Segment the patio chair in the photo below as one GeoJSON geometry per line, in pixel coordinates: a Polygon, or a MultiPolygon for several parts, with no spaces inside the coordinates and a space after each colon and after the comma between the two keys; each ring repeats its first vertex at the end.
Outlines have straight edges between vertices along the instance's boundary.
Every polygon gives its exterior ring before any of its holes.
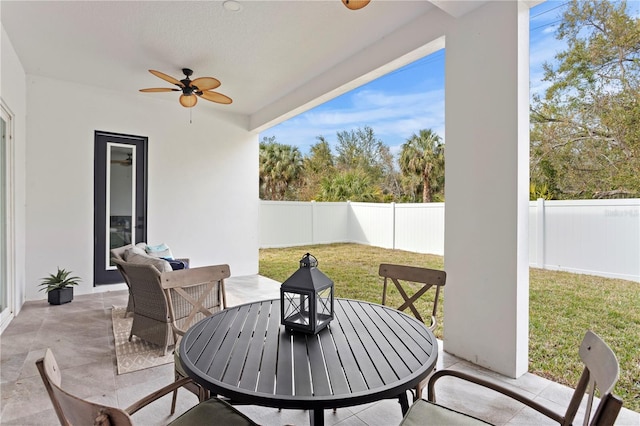
{"type": "MultiPolygon", "coordinates": [[[[129,339],[131,339],[134,335],[148,342],[162,347],[163,356],[167,354],[168,347],[175,342],[176,332],[172,329],[169,304],[161,284],[164,274],[171,275],[171,279],[202,286],[194,289],[193,291],[203,291],[207,287],[207,299],[202,303],[204,307],[211,309],[219,309],[226,304],[223,284],[218,281],[218,268],[211,266],[161,272],[152,264],[135,263],[112,258],[113,262],[123,271],[123,275],[127,277],[134,306],[133,323],[129,339]],[[213,286],[216,291],[211,291],[207,285],[213,286]]],[[[179,312],[177,318],[184,320],[179,312]]]]}
{"type": "MultiPolygon", "coordinates": [[[[166,355],[168,347],[172,344],[177,345],[179,335],[182,327],[188,328],[194,321],[204,317],[202,312],[210,314],[226,307],[226,298],[221,269],[229,273],[228,265],[200,267],[173,271],[160,272],[155,266],[148,264],[139,264],[113,259],[114,263],[120,266],[128,278],[135,306],[132,327],[129,340],[135,335],[147,341],[163,348],[163,356],[166,355]],[[183,292],[189,297],[180,299],[174,297],[172,304],[161,283],[174,283],[189,288],[183,292]],[[199,302],[199,311],[192,312],[190,300],[194,298],[199,302]]],[[[207,391],[191,380],[185,387],[197,395],[201,401],[208,397],[207,391]]],[[[186,377],[177,358],[175,363],[176,380],[186,377]]],[[[173,413],[177,395],[174,393],[173,413]]],[[[177,357],[177,352],[173,355],[177,357]]]]}
{"type": "Polygon", "coordinates": [[[386,305],[388,281],[390,279],[394,284],[404,301],[397,309],[403,311],[408,308],[419,321],[426,323],[417,309],[414,304],[426,291],[435,285],[436,289],[430,322],[427,326],[433,331],[437,325],[437,309],[439,296],[441,287],[445,285],[446,279],[446,272],[444,271],[425,268],[393,264],[380,264],[379,269],[379,275],[384,278],[382,300],[382,305],[386,305]],[[424,285],[409,298],[405,287],[408,287],[408,283],[416,283],[424,285]],[[402,281],[406,282],[404,287],[402,281]]]}
{"type": "MultiPolygon", "coordinates": [[[[169,314],[175,342],[174,360],[175,366],[175,381],[188,377],[183,368],[179,357],[178,344],[179,340],[193,324],[202,319],[226,308],[226,293],[224,287],[224,279],[230,277],[230,270],[229,265],[217,265],[193,269],[194,273],[182,275],[179,271],[163,273],[161,277],[161,284],[168,303],[169,314]]],[[[197,394],[202,401],[210,396],[208,391],[192,381],[186,388],[197,394]]],[[[177,388],[173,395],[171,410],[171,414],[174,413],[177,396],[177,388]]]]}
{"type": "Polygon", "coordinates": [[[163,356],[167,354],[167,349],[173,342],[167,302],[160,283],[160,273],[157,268],[151,265],[132,263],[113,258],[113,262],[121,269],[123,274],[128,279],[130,294],[134,305],[132,326],[129,338],[130,341],[134,335],[148,342],[161,347],[163,356]]]}
{"type": "MultiPolygon", "coordinates": [[[[127,316],[133,315],[135,307],[134,299],[131,293],[131,287],[130,283],[129,278],[126,273],[120,265],[116,262],[114,262],[118,270],[121,274],[129,290],[129,297],[127,307],[125,313],[126,317],[127,316]]],[[[125,253],[130,249],[134,247],[133,243],[124,246],[115,248],[110,250],[111,260],[115,259],[124,262],[125,260],[125,253]]],[[[188,265],[190,260],[187,258],[179,258],[178,260],[184,262],[188,265]]]]}
{"type": "MultiPolygon", "coordinates": [[[[84,400],[66,391],[61,388],[61,373],[51,349],[47,349],[43,358],[35,362],[61,425],[91,425],[110,426],[133,425],[131,415],[144,407],[185,384],[189,379],[182,379],[152,393],[125,409],[116,408],[84,400]]],[[[225,402],[216,398],[212,398],[193,407],[168,424],[175,426],[186,426],[211,423],[215,419],[216,423],[227,425],[257,425],[252,420],[225,402]]]]}
{"type": "Polygon", "coordinates": [[[427,425],[434,424],[461,425],[486,424],[484,421],[452,409],[436,404],[435,382],[443,377],[451,377],[469,382],[487,388],[514,399],[540,413],[561,425],[572,425],[586,392],[588,395],[584,420],[584,425],[599,426],[613,425],[623,404],[621,399],[612,393],[613,388],[618,379],[619,373],[619,365],[614,353],[602,339],[591,331],[587,331],[579,350],[579,355],[585,366],[584,370],[566,411],[559,413],[535,400],[531,399],[513,388],[509,388],[460,371],[450,370],[441,370],[433,374],[428,382],[428,401],[421,399],[413,404],[402,421],[401,426],[427,425]],[[600,392],[600,400],[592,417],[591,414],[596,390],[600,392]]]}
{"type": "MultiPolygon", "coordinates": [[[[441,287],[445,285],[446,279],[446,271],[425,268],[393,264],[380,264],[379,269],[379,275],[384,278],[382,298],[382,305],[386,305],[387,297],[388,280],[391,280],[394,284],[404,301],[397,309],[403,311],[408,308],[418,320],[424,323],[424,319],[417,309],[414,304],[426,291],[435,285],[435,292],[430,322],[427,325],[432,332],[437,326],[437,313],[438,301],[441,287]],[[412,283],[423,284],[410,298],[407,293],[407,289],[412,283]]],[[[414,401],[421,398],[426,379],[416,386],[415,390],[414,401]]]]}

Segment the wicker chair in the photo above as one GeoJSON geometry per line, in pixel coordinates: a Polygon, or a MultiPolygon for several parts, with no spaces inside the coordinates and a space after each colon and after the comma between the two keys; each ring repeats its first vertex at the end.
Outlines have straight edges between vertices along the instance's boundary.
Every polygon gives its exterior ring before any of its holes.
{"type": "MultiPolygon", "coordinates": [[[[133,314],[135,308],[134,299],[131,293],[131,287],[129,279],[122,267],[115,261],[116,267],[123,277],[124,280],[129,289],[129,297],[125,315],[129,316],[133,314]]],[[[117,260],[121,262],[125,262],[125,254],[127,250],[132,248],[135,246],[131,244],[116,248],[110,250],[111,258],[113,260],[117,260]]],[[[179,260],[184,262],[188,265],[190,260],[187,258],[180,258],[179,260]]]]}
{"type": "Polygon", "coordinates": [[[134,307],[132,327],[129,338],[130,342],[134,335],[148,342],[159,346],[163,348],[162,352],[163,356],[167,354],[167,350],[173,341],[166,299],[160,285],[160,273],[153,265],[136,264],[116,259],[112,259],[119,267],[127,278],[129,283],[130,296],[133,300],[134,307]]]}
{"type": "MultiPolygon", "coordinates": [[[[135,305],[132,327],[129,340],[135,335],[151,343],[161,346],[165,356],[169,345],[177,343],[179,338],[191,324],[226,307],[226,295],[224,287],[224,279],[230,276],[229,265],[207,266],[173,271],[161,272],[153,265],[132,263],[114,258],[114,262],[120,269],[129,282],[130,294],[135,305]]],[[[209,398],[209,392],[189,379],[183,386],[198,396],[199,400],[203,401],[209,398]]],[[[182,367],[177,350],[175,353],[175,378],[178,382],[187,377],[182,367]]],[[[174,392],[171,413],[175,411],[177,387],[174,392]]]]}
{"type": "MultiPolygon", "coordinates": [[[[201,291],[209,285],[214,285],[217,291],[209,292],[207,298],[202,304],[207,308],[217,310],[221,309],[225,306],[226,298],[224,292],[224,285],[218,281],[215,267],[201,267],[160,273],[154,266],[146,264],[138,264],[119,260],[114,258],[114,263],[119,266],[128,280],[130,289],[130,294],[133,298],[134,308],[133,322],[130,337],[136,336],[163,348],[163,355],[166,355],[169,346],[175,342],[177,336],[171,325],[170,308],[161,284],[164,275],[183,281],[201,285],[202,289],[195,287],[193,291],[201,291]]],[[[176,317],[180,318],[179,312],[176,317]]]]}
{"type": "MultiPolygon", "coordinates": [[[[188,379],[182,379],[152,393],[124,410],[87,401],[69,393],[61,388],[61,373],[51,350],[47,349],[44,357],[35,362],[61,425],[93,425],[132,426],[131,415],[151,403],[188,382],[188,379]]],[[[174,426],[187,426],[213,423],[227,425],[257,425],[252,420],[225,402],[216,397],[200,403],[168,424],[174,426]]]]}

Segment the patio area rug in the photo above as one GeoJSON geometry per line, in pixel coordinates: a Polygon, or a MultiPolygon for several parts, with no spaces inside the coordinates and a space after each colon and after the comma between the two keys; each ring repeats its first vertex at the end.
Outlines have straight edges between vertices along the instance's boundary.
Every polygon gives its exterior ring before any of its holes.
{"type": "Polygon", "coordinates": [[[147,342],[134,336],[130,343],[128,339],[132,324],[133,318],[125,316],[126,307],[114,307],[112,309],[112,318],[118,374],[123,374],[173,362],[173,351],[169,350],[166,356],[162,356],[162,348],[147,342]]]}

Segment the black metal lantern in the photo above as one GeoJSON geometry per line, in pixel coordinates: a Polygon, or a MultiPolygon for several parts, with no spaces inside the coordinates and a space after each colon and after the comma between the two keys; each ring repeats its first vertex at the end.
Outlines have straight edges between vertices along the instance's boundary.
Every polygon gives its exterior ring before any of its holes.
{"type": "Polygon", "coordinates": [[[281,322],[287,329],[299,331],[309,334],[315,334],[327,326],[334,316],[334,283],[317,268],[318,263],[315,257],[307,253],[300,259],[300,268],[289,277],[281,286],[281,322]]]}

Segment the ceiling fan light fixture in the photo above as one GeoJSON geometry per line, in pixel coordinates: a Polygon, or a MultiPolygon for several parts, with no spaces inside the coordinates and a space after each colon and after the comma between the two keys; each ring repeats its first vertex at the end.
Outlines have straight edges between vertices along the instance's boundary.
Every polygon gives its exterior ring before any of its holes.
{"type": "Polygon", "coordinates": [[[188,108],[194,107],[196,105],[197,101],[197,97],[193,94],[189,95],[184,95],[184,94],[180,96],[179,101],[182,106],[188,108]]]}
{"type": "Polygon", "coordinates": [[[153,70],[148,70],[154,75],[178,87],[179,88],[156,88],[140,89],[141,92],[165,92],[178,91],[182,92],[179,99],[180,104],[184,107],[191,108],[197,104],[197,98],[200,97],[208,101],[221,104],[232,104],[232,99],[227,96],[212,90],[222,85],[218,79],[211,77],[201,77],[191,80],[190,78],[193,73],[192,69],[186,68],[181,69],[186,77],[181,80],[178,80],[161,72],[153,70]]]}
{"type": "Polygon", "coordinates": [[[343,4],[349,9],[352,10],[357,10],[362,8],[368,5],[370,1],[371,0],[342,0],[343,4]]]}

